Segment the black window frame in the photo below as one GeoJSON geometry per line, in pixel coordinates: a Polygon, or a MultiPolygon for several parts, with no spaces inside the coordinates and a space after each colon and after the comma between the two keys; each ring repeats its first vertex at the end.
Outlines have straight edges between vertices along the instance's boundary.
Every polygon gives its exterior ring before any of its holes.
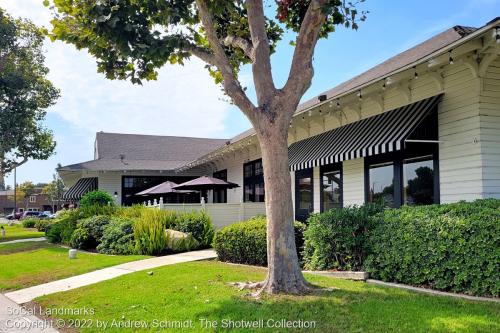
{"type": "MultiPolygon", "coordinates": [[[[213,204],[214,203],[227,203],[227,189],[220,189],[218,190],[213,190],[212,197],[213,204]],[[223,196],[224,200],[219,200],[221,194],[223,194],[223,196]]],[[[222,169],[224,170],[219,170],[215,172],[213,172],[212,177],[226,181],[227,181],[227,169],[222,169]]]]}
{"type": "Polygon", "coordinates": [[[323,184],[323,178],[324,174],[330,172],[335,171],[339,171],[340,173],[340,188],[341,192],[340,197],[340,208],[344,208],[344,192],[343,169],[343,163],[334,163],[332,164],[324,165],[320,167],[320,182],[319,180],[320,188],[320,212],[325,212],[324,207],[323,184]]]}
{"type": "Polygon", "coordinates": [[[243,202],[265,202],[265,192],[263,196],[263,200],[256,201],[255,198],[256,194],[255,185],[259,185],[262,184],[263,188],[265,188],[264,177],[263,172],[262,159],[255,159],[257,160],[250,161],[243,164],[243,202]],[[245,190],[247,186],[251,186],[251,192],[249,200],[246,199],[246,195],[245,190]],[[256,165],[260,163],[261,173],[256,175],[256,165]],[[251,175],[250,176],[246,175],[246,171],[247,167],[250,167],[250,171],[251,175]]]}
{"type": "Polygon", "coordinates": [[[439,179],[439,151],[437,143],[413,143],[407,145],[403,151],[392,152],[365,158],[364,172],[365,184],[365,203],[369,203],[370,179],[370,166],[385,163],[393,163],[394,185],[394,207],[397,208],[403,205],[404,178],[403,169],[404,160],[428,156],[432,156],[433,168],[434,204],[440,204],[439,179]]]}

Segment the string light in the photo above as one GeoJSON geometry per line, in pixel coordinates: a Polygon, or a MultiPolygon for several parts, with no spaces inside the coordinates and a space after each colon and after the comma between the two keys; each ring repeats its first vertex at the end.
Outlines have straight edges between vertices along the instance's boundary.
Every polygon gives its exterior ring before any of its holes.
{"type": "Polygon", "coordinates": [[[361,102],[362,98],[362,94],[360,89],[358,92],[358,98],[361,102]]]}
{"type": "Polygon", "coordinates": [[[449,64],[452,65],[454,64],[454,60],[452,56],[452,50],[450,50],[449,53],[449,64]]]}

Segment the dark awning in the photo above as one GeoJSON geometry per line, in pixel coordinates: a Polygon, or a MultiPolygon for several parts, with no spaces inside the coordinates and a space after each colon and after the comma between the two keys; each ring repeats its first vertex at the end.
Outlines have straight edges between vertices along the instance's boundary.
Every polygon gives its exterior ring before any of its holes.
{"type": "Polygon", "coordinates": [[[299,170],[322,165],[399,150],[404,147],[404,142],[418,125],[440,101],[442,95],[438,95],[378,115],[355,122],[292,144],[289,148],[290,170],[299,170]]]}
{"type": "Polygon", "coordinates": [[[79,200],[83,195],[87,193],[98,189],[98,180],[96,176],[92,178],[82,178],[78,180],[76,184],[69,188],[67,192],[63,194],[63,200],[74,201],[79,200]]]}

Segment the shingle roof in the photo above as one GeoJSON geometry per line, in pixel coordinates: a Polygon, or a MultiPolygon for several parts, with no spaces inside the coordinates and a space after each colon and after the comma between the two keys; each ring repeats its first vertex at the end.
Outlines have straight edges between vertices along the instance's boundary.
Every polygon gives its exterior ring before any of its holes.
{"type": "MultiPolygon", "coordinates": [[[[382,79],[391,73],[407,66],[451,44],[477,30],[478,28],[462,26],[457,25],[428,39],[421,43],[403,52],[396,55],[347,81],[340,84],[331,89],[320,94],[321,95],[326,95],[328,99],[335,98],[356,89],[356,88],[375,80],[382,79]]],[[[298,106],[296,113],[303,111],[319,103],[318,97],[314,97],[304,102],[298,106]]],[[[252,128],[232,138],[230,142],[235,142],[256,133],[252,128]]]]}
{"type": "Polygon", "coordinates": [[[104,170],[108,171],[129,170],[173,170],[195,159],[220,147],[226,143],[227,139],[194,138],[190,137],[164,136],[141,135],[97,132],[96,139],[97,159],[85,162],[64,166],[59,170],[87,170],[91,171],[104,170]]]}

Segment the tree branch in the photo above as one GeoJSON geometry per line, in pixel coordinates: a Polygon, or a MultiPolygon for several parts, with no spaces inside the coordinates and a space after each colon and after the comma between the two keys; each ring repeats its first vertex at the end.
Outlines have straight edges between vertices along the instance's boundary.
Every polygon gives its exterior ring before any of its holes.
{"type": "Polygon", "coordinates": [[[252,68],[255,87],[259,106],[265,108],[276,91],[272,75],[270,56],[270,48],[266,28],[266,21],[263,8],[263,0],[247,0],[246,2],[249,25],[253,48],[253,64],[252,68]]]}
{"type": "Polygon", "coordinates": [[[206,0],[196,0],[197,5],[201,21],[211,48],[214,53],[215,64],[221,73],[223,78],[223,85],[225,92],[231,97],[233,101],[240,109],[251,121],[255,120],[255,112],[252,111],[256,108],[248,98],[234,75],[233,69],[228,59],[216,33],[212,16],[208,8],[206,0]]]}
{"type": "Polygon", "coordinates": [[[203,61],[211,65],[215,66],[216,64],[215,57],[213,53],[211,53],[204,49],[195,45],[191,44],[186,44],[181,47],[181,50],[188,52],[197,57],[203,61]]]}
{"type": "Polygon", "coordinates": [[[245,55],[253,61],[253,48],[251,42],[243,38],[235,36],[229,35],[231,36],[227,36],[224,40],[224,45],[227,46],[232,46],[232,47],[241,49],[245,54],[245,55]]]}
{"type": "Polygon", "coordinates": [[[322,8],[329,0],[312,0],[309,6],[306,14],[301,25],[297,39],[291,67],[288,79],[283,89],[286,96],[293,97],[297,96],[299,99],[307,90],[310,86],[313,75],[313,71],[312,60],[316,44],[322,27],[326,19],[326,15],[322,12],[322,8]]]}

